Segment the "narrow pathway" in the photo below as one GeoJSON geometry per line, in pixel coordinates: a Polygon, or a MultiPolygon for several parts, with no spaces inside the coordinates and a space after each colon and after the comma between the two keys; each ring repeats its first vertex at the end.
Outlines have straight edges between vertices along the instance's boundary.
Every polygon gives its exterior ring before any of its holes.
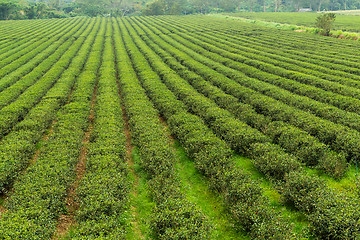
{"type": "MultiPolygon", "coordinates": [[[[130,128],[129,121],[124,104],[123,97],[121,92],[121,88],[119,80],[117,82],[118,92],[121,101],[121,105],[122,115],[124,124],[124,131],[126,139],[126,159],[132,178],[133,178],[132,189],[130,193],[130,197],[131,201],[130,202],[131,206],[130,207],[130,211],[132,219],[131,219],[130,223],[132,230],[133,236],[132,234],[131,238],[135,237],[137,239],[146,239],[141,229],[139,222],[139,212],[136,205],[136,201],[132,201],[139,197],[139,190],[140,180],[138,175],[135,170],[134,155],[134,146],[132,145],[132,141],[130,128]]],[[[114,36],[112,36],[113,45],[113,50],[116,54],[114,36]]],[[[120,79],[119,75],[118,68],[116,68],[116,79],[120,79]]],[[[115,53],[115,62],[117,67],[117,58],[115,53]]],[[[114,29],[114,25],[112,25],[113,31],[114,29]]]]}
{"type": "Polygon", "coordinates": [[[79,160],[77,164],[75,169],[76,177],[74,182],[69,189],[68,194],[66,198],[67,210],[67,214],[63,214],[59,217],[59,221],[52,239],[58,240],[56,239],[62,239],[66,235],[70,228],[76,224],[76,221],[74,216],[76,211],[79,207],[79,203],[77,200],[77,196],[76,192],[80,182],[86,172],[86,160],[88,152],[88,147],[90,140],[91,133],[94,127],[94,123],[95,117],[94,108],[96,100],[97,87],[94,88],[93,96],[91,102],[91,108],[89,116],[89,126],[86,132],[85,132],[80,153],[79,160]]]}
{"type": "MultiPolygon", "coordinates": [[[[171,134],[168,126],[164,117],[160,116],[159,119],[162,124],[163,124],[165,132],[167,133],[169,140],[171,145],[174,145],[176,140],[175,139],[173,135],[171,134]]],[[[174,151],[176,150],[173,147],[174,151]]]]}
{"type": "Polygon", "coordinates": [[[282,196],[279,191],[279,186],[278,186],[270,181],[256,168],[251,159],[245,157],[238,154],[234,154],[233,159],[235,163],[235,167],[249,174],[255,180],[259,182],[263,190],[263,194],[267,197],[270,203],[278,213],[284,217],[284,219],[289,219],[294,225],[294,232],[302,237],[309,232],[309,222],[305,214],[299,211],[291,206],[286,204],[283,200],[282,196]]]}
{"type": "MultiPolygon", "coordinates": [[[[46,132],[44,134],[40,142],[39,143],[41,144],[39,148],[38,148],[33,156],[33,157],[29,163],[28,167],[29,167],[36,163],[37,160],[41,152],[44,142],[47,142],[53,131],[53,128],[57,121],[58,120],[53,120],[50,126],[46,132]]],[[[26,171],[25,169],[24,171],[26,171]]]]}
{"type": "Polygon", "coordinates": [[[5,207],[3,206],[5,201],[6,201],[7,197],[8,196],[4,194],[0,196],[0,220],[2,216],[7,211],[5,207]]]}
{"type": "MultiPolygon", "coordinates": [[[[121,106],[123,115],[123,119],[125,124],[124,133],[125,131],[126,141],[126,160],[133,178],[132,191],[131,189],[130,195],[132,199],[136,199],[138,196],[139,181],[139,177],[135,171],[134,165],[133,152],[134,147],[132,144],[130,128],[129,124],[129,120],[126,114],[125,106],[122,103],[121,106]]],[[[144,235],[143,235],[139,226],[138,219],[138,214],[137,207],[132,203],[130,208],[132,219],[130,223],[132,226],[134,234],[136,237],[136,239],[145,239],[144,235]]],[[[120,99],[122,99],[122,96],[120,90],[119,81],[118,84],[120,99]]]]}
{"type": "Polygon", "coordinates": [[[195,203],[200,207],[202,212],[206,214],[215,226],[213,237],[215,239],[251,239],[246,233],[236,229],[235,222],[232,221],[225,205],[222,201],[221,197],[210,190],[207,184],[207,181],[203,175],[195,168],[194,163],[187,155],[181,144],[177,141],[171,133],[165,119],[161,115],[158,120],[163,124],[165,132],[167,133],[171,146],[173,150],[179,158],[179,160],[175,166],[180,178],[183,191],[186,191],[186,195],[190,198],[191,202],[195,203]]]}

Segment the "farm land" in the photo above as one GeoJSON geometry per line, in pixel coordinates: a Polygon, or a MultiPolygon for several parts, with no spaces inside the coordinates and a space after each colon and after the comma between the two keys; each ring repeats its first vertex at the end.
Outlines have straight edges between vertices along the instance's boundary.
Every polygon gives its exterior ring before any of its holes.
{"type": "MultiPolygon", "coordinates": [[[[322,13],[310,12],[250,12],[245,12],[241,13],[223,13],[226,15],[245,18],[254,20],[258,20],[277,23],[299,25],[309,27],[315,27],[316,18],[322,13]]],[[[333,29],[342,31],[351,32],[360,32],[360,24],[358,20],[360,14],[360,10],[349,10],[347,11],[333,11],[336,15],[336,20],[333,25],[333,29]]]]}
{"type": "Polygon", "coordinates": [[[0,22],[0,239],[358,239],[360,235],[360,195],[358,173],[360,154],[360,73],[359,42],[283,30],[208,16],[159,16],[114,18],[108,17],[6,21],[0,22]]]}

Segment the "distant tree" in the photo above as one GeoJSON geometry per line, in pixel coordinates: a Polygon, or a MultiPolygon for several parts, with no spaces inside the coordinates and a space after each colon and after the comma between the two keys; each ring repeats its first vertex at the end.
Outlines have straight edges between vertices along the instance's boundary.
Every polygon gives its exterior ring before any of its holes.
{"type": "Polygon", "coordinates": [[[274,3],[274,12],[279,12],[279,10],[282,4],[282,1],[280,0],[275,0],[274,3]]]}
{"type": "Polygon", "coordinates": [[[220,1],[219,2],[219,7],[225,11],[226,12],[234,12],[238,6],[239,2],[238,0],[222,0],[220,1]]]}
{"type": "Polygon", "coordinates": [[[105,14],[106,12],[106,8],[107,2],[106,2],[103,0],[79,0],[79,5],[83,14],[87,15],[88,16],[93,17],[105,14]]]}
{"type": "Polygon", "coordinates": [[[36,7],[33,5],[28,7],[24,10],[26,16],[27,16],[28,19],[35,19],[37,14],[36,13],[36,7]]]}
{"type": "Polygon", "coordinates": [[[255,4],[255,0],[247,0],[248,4],[249,4],[250,12],[253,12],[254,4],[255,4]]]}
{"type": "Polygon", "coordinates": [[[328,5],[329,4],[329,0],[318,0],[317,3],[317,7],[318,5],[317,10],[320,11],[321,11],[321,7],[325,5],[328,5]]]}
{"type": "Polygon", "coordinates": [[[17,5],[15,3],[7,1],[0,1],[0,20],[5,20],[9,19],[11,13],[15,10],[17,5]]]}
{"type": "Polygon", "coordinates": [[[107,11],[109,11],[111,15],[112,16],[116,16],[116,17],[120,16],[122,17],[132,10],[133,6],[133,2],[130,0],[109,0],[106,4],[107,11]]]}
{"type": "Polygon", "coordinates": [[[155,1],[148,4],[146,8],[143,12],[144,15],[179,15],[183,14],[187,5],[185,0],[155,0],[155,1]]]}
{"type": "Polygon", "coordinates": [[[316,22],[316,26],[321,29],[323,30],[324,35],[328,36],[332,27],[333,23],[334,22],[336,17],[335,13],[327,13],[325,14],[320,15],[322,16],[317,17],[316,22]]]}
{"type": "Polygon", "coordinates": [[[202,14],[206,14],[209,10],[210,4],[210,0],[189,0],[189,3],[193,6],[197,13],[198,12],[202,14]]]}
{"type": "Polygon", "coordinates": [[[147,5],[145,9],[143,10],[143,14],[146,15],[164,15],[165,13],[164,9],[164,5],[162,1],[161,0],[157,0],[147,5]]]}
{"type": "Polygon", "coordinates": [[[48,8],[46,4],[41,2],[39,3],[37,3],[36,6],[36,18],[39,18],[37,19],[44,17],[46,14],[47,8],[48,8]]]}

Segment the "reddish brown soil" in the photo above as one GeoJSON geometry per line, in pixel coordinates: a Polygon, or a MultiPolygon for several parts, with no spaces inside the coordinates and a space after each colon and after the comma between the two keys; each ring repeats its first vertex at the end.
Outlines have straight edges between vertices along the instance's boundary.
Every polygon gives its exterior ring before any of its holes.
{"type": "Polygon", "coordinates": [[[62,214],[59,218],[57,227],[53,236],[53,239],[60,239],[64,237],[67,233],[71,227],[76,225],[75,214],[76,211],[79,207],[79,203],[77,200],[77,196],[76,192],[80,182],[86,172],[86,162],[88,151],[88,145],[90,141],[90,136],[93,129],[94,122],[95,118],[94,107],[95,105],[97,88],[95,87],[91,103],[91,110],[89,116],[89,126],[87,130],[84,135],[84,138],[82,142],[82,147],[80,153],[79,160],[76,166],[75,171],[76,176],[75,180],[68,190],[66,201],[67,207],[67,214],[62,214]]]}

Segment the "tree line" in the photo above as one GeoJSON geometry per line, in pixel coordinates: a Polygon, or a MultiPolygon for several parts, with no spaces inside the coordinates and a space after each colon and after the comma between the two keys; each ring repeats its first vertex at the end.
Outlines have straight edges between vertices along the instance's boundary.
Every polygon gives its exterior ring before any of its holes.
{"type": "Polygon", "coordinates": [[[332,10],[330,11],[341,10],[360,9],[360,0],[32,0],[28,1],[22,0],[0,0],[0,20],[17,19],[57,18],[83,15],[92,17],[97,16],[154,15],[176,15],[199,14],[246,11],[253,12],[285,12],[310,10],[315,11],[332,10]]]}
{"type": "Polygon", "coordinates": [[[148,0],[28,0],[30,1],[22,0],[0,0],[0,20],[9,20],[30,19],[53,18],[59,18],[79,16],[88,16],[92,17],[99,16],[117,16],[115,17],[124,16],[129,14],[136,15],[140,15],[145,8],[148,0]]]}
{"type": "Polygon", "coordinates": [[[145,6],[147,7],[141,12],[145,15],[151,15],[174,14],[178,15],[199,13],[203,14],[215,12],[235,12],[239,11],[258,12],[278,12],[282,11],[284,12],[307,11],[321,11],[328,10],[326,11],[347,10],[360,9],[360,0],[155,0],[145,6]]]}

